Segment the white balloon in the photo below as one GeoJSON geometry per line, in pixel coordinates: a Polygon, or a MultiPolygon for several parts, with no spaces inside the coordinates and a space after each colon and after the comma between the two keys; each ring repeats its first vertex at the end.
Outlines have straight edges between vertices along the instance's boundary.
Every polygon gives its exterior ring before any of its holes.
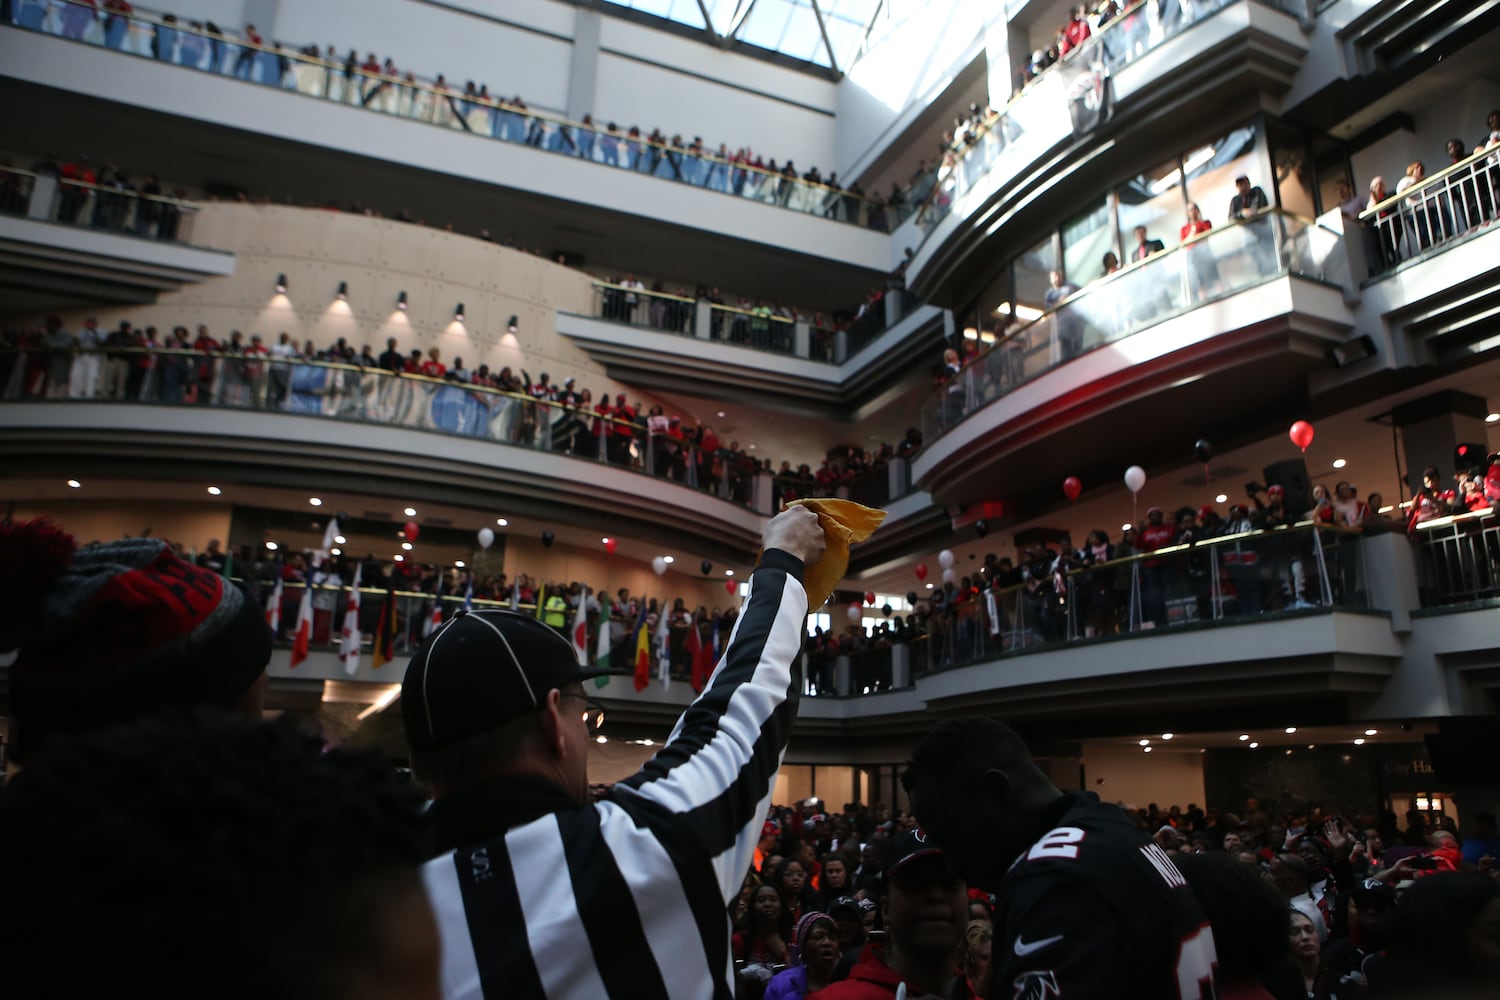
{"type": "Polygon", "coordinates": [[[1132,493],[1139,493],[1144,486],[1147,478],[1145,471],[1139,466],[1133,465],[1127,469],[1124,475],[1124,483],[1132,493]]]}
{"type": "Polygon", "coordinates": [[[958,575],[954,569],[948,568],[943,571],[942,578],[945,583],[956,583],[958,579],[958,575]]]}
{"type": "Polygon", "coordinates": [[[495,539],[495,535],[492,529],[485,527],[478,530],[478,540],[482,549],[486,550],[491,547],[495,539]]]}
{"type": "Polygon", "coordinates": [[[656,575],[661,576],[666,572],[667,564],[662,556],[654,557],[651,564],[653,570],[656,575]]]}
{"type": "Polygon", "coordinates": [[[944,549],[939,554],[939,562],[941,567],[945,569],[949,569],[954,565],[955,559],[954,555],[951,551],[944,549]]]}
{"type": "Polygon", "coordinates": [[[858,605],[852,604],[847,607],[847,616],[852,623],[858,624],[862,618],[862,608],[858,605]]]}

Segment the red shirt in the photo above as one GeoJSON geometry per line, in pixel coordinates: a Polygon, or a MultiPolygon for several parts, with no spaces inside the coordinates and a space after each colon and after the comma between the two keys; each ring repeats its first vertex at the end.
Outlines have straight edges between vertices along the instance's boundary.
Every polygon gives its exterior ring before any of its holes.
{"type": "MultiPolygon", "coordinates": [[[[818,1000],[892,1000],[898,987],[903,981],[901,976],[884,962],[882,944],[870,943],[863,946],[859,960],[852,968],[847,979],[831,984],[816,994],[818,1000]]],[[[908,994],[914,996],[921,995],[922,991],[908,984],[908,994]]],[[[973,996],[965,987],[961,995],[973,996]]]]}
{"type": "Polygon", "coordinates": [[[630,422],[636,414],[635,410],[630,404],[616,408],[614,415],[617,422],[613,425],[614,435],[621,437],[628,437],[633,436],[634,430],[630,422]]]}
{"type": "Polygon", "coordinates": [[[421,374],[431,377],[440,378],[444,376],[446,372],[445,366],[441,362],[430,360],[423,362],[420,368],[421,374]]]}
{"type": "Polygon", "coordinates": [[[1170,544],[1175,535],[1175,531],[1171,525],[1165,523],[1160,525],[1153,525],[1149,524],[1138,532],[1142,551],[1153,551],[1170,544]]]}
{"type": "Polygon", "coordinates": [[[1211,230],[1211,223],[1205,220],[1201,220],[1195,223],[1190,222],[1183,225],[1180,230],[1180,239],[1185,241],[1190,237],[1211,230]]]}

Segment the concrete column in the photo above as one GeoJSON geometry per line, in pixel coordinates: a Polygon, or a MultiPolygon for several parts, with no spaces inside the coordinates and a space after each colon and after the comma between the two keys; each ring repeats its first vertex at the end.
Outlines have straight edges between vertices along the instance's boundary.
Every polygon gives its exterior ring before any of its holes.
{"type": "Polygon", "coordinates": [[[843,364],[848,358],[848,338],[847,331],[843,330],[836,330],[834,334],[834,364],[843,364]]]}
{"type": "Polygon", "coordinates": [[[898,690],[910,687],[912,683],[910,650],[906,644],[896,644],[891,647],[892,663],[892,689],[898,690]]]}
{"type": "MultiPolygon", "coordinates": [[[[1455,449],[1458,444],[1468,442],[1481,445],[1481,453],[1487,440],[1485,417],[1489,411],[1487,401],[1483,398],[1455,390],[1445,390],[1398,406],[1393,411],[1394,422],[1400,430],[1410,492],[1414,493],[1422,487],[1422,472],[1426,466],[1437,466],[1441,487],[1452,488],[1455,471],[1455,449]]],[[[1473,465],[1483,465],[1485,457],[1482,453],[1473,457],[1473,465]]]]}
{"type": "Polygon", "coordinates": [[[835,660],[834,677],[836,693],[841,697],[849,696],[851,688],[851,667],[849,657],[845,656],[837,656],[835,660]]]}
{"type": "Polygon", "coordinates": [[[579,7],[576,12],[569,77],[566,116],[578,122],[586,114],[591,114],[596,100],[602,14],[597,10],[579,7]]]}
{"type": "Polygon", "coordinates": [[[893,457],[889,462],[887,468],[889,497],[893,499],[905,495],[910,490],[910,470],[908,460],[898,457],[893,457]]]}
{"type": "Polygon", "coordinates": [[[901,311],[904,296],[908,294],[904,289],[892,289],[887,290],[882,299],[885,315],[885,322],[887,330],[897,324],[901,317],[901,311]]]}

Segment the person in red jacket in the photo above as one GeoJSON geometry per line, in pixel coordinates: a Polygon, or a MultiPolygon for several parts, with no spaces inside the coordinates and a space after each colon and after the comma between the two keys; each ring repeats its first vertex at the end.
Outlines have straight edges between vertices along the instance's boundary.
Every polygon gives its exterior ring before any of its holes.
{"type": "MultiPolygon", "coordinates": [[[[1159,627],[1166,625],[1166,574],[1167,568],[1165,559],[1147,559],[1141,563],[1141,611],[1143,622],[1148,621],[1159,627]]],[[[1138,540],[1139,551],[1153,551],[1172,544],[1175,534],[1174,526],[1165,523],[1163,509],[1153,506],[1148,511],[1147,523],[1140,530],[1138,540]]]]}
{"type": "Polygon", "coordinates": [[[917,997],[932,995],[948,998],[973,997],[962,977],[955,976],[955,951],[967,924],[968,902],[964,880],[953,872],[942,851],[928,841],[921,831],[912,831],[888,841],[883,872],[886,894],[883,905],[886,933],[884,943],[867,943],[847,978],[816,993],[817,1000],[891,1000],[904,984],[906,996],[917,997]]]}

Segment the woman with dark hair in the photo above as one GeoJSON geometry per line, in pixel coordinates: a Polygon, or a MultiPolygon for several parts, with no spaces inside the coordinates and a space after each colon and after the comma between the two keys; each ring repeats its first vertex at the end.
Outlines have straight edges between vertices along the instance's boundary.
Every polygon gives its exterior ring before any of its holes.
{"type": "Polygon", "coordinates": [[[1476,996],[1500,993],[1500,885],[1486,874],[1466,872],[1428,874],[1406,890],[1397,903],[1389,945],[1389,976],[1380,984],[1398,992],[1417,990],[1412,995],[1440,996],[1451,990],[1473,989],[1476,996]]]}
{"type": "Polygon", "coordinates": [[[832,973],[841,956],[838,935],[833,919],[826,913],[813,911],[808,913],[797,922],[794,937],[795,945],[792,955],[792,966],[774,977],[767,986],[763,1000],[800,1000],[816,994],[832,982],[832,973]]]}
{"type": "Polygon", "coordinates": [[[807,872],[801,861],[794,857],[785,857],[776,865],[767,881],[778,889],[781,895],[782,908],[781,923],[784,938],[790,939],[792,929],[805,913],[815,909],[816,903],[807,887],[807,872]]]}
{"type": "Polygon", "coordinates": [[[744,916],[732,938],[732,948],[735,961],[768,966],[786,965],[788,961],[788,950],[782,932],[782,912],[781,895],[774,885],[767,883],[755,887],[744,916]]]}
{"type": "Polygon", "coordinates": [[[1290,924],[1288,942],[1309,999],[1318,995],[1321,954],[1318,931],[1313,922],[1307,915],[1297,910],[1289,910],[1290,924]]]}
{"type": "Polygon", "coordinates": [[[820,891],[823,898],[830,901],[850,894],[848,865],[843,855],[835,852],[824,854],[821,864],[820,891]]]}

